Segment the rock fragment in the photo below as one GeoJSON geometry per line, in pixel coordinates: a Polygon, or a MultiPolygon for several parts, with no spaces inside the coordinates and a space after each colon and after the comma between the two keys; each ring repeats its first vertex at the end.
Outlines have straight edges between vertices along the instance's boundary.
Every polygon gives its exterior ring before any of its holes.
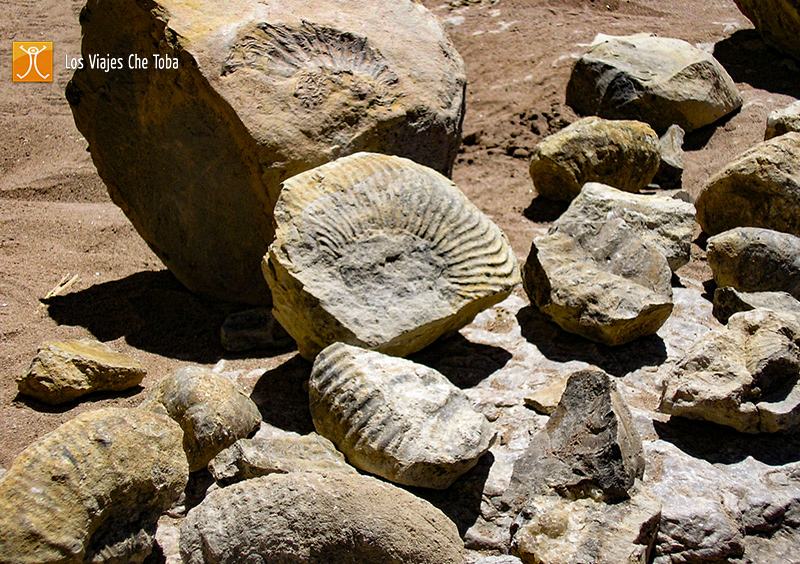
{"type": "Polygon", "coordinates": [[[142,364],[127,355],[116,352],[103,343],[92,339],[45,342],[40,348],[26,373],[17,379],[19,392],[51,405],[56,405],[72,401],[86,394],[98,391],[119,391],[128,389],[140,384],[146,374],[146,369],[142,364]]]}
{"type": "Polygon", "coordinates": [[[765,140],[790,132],[800,132],[800,101],[797,101],[792,104],[784,108],[771,112],[768,117],[765,134],[765,140]]]}
{"type": "Polygon", "coordinates": [[[354,466],[400,484],[439,489],[446,489],[461,475],[473,467],[491,445],[494,434],[486,417],[474,410],[467,396],[436,370],[406,360],[336,342],[319,354],[312,370],[309,388],[311,414],[318,433],[332,441],[354,466]]]}
{"type": "Polygon", "coordinates": [[[0,561],[4,564],[142,564],[151,552],[158,519],[180,495],[188,480],[187,462],[181,446],[181,429],[166,416],[133,409],[108,408],[84,413],[36,441],[20,454],[0,481],[0,561]]]}
{"type": "Polygon", "coordinates": [[[254,350],[270,350],[287,348],[292,345],[294,341],[291,337],[276,320],[268,308],[255,308],[229,315],[224,322],[220,330],[221,342],[224,349],[231,352],[238,352],[254,350]]]}
{"type": "Polygon", "coordinates": [[[661,158],[658,170],[652,181],[661,188],[665,190],[678,190],[682,188],[682,177],[684,169],[684,156],[683,146],[685,131],[679,126],[673,123],[659,139],[659,145],[661,158]]]}
{"type": "Polygon", "coordinates": [[[227,379],[205,368],[191,366],[180,369],[170,376],[162,380],[151,389],[140,408],[169,416],[176,421],[184,431],[183,446],[192,472],[205,468],[209,461],[221,451],[257,429],[261,421],[261,416],[257,406],[248,396],[227,379]]]}
{"type": "Polygon", "coordinates": [[[797,38],[800,33],[800,4],[795,0],[734,0],[740,10],[753,24],[766,43],[779,50],[800,60],[800,47],[797,43],[797,38]]]}
{"type": "Polygon", "coordinates": [[[736,313],[748,311],[758,308],[789,313],[800,316],[800,302],[787,292],[741,292],[732,287],[727,286],[715,288],[713,314],[721,323],[727,323],[730,317],[736,313]]]}

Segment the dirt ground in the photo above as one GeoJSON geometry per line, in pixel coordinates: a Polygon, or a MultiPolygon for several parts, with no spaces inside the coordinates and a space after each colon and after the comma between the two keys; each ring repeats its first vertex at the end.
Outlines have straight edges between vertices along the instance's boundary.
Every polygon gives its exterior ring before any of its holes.
{"type": "MultiPolygon", "coordinates": [[[[5,39],[0,76],[0,382],[0,467],[6,467],[28,443],[83,411],[108,406],[135,406],[154,382],[186,363],[213,365],[223,360],[227,370],[243,370],[242,383],[257,389],[263,372],[283,365],[300,376],[272,384],[270,393],[276,396],[299,385],[309,366],[288,350],[271,357],[227,354],[219,345],[219,327],[227,314],[242,308],[232,304],[203,301],[189,294],[164,268],[109,199],[86,150],[86,143],[75,127],[63,92],[72,72],[65,69],[63,57],[80,54],[79,0],[3,0],[2,35],[5,39]],[[55,409],[17,395],[15,377],[24,372],[42,341],[94,337],[142,361],[149,371],[141,387],[124,394],[101,394],[55,409]],[[56,58],[54,83],[20,84],[11,82],[11,41],[54,41],[56,58]],[[44,304],[40,301],[66,274],[79,278],[64,294],[44,304]]],[[[800,98],[798,63],[766,47],[732,0],[464,0],[444,3],[440,0],[423,0],[443,21],[465,62],[469,81],[464,145],[453,175],[457,184],[506,231],[519,258],[524,261],[532,238],[546,228],[553,211],[532,204],[535,194],[527,172],[529,151],[542,137],[577,119],[563,101],[571,66],[597,33],[619,35],[646,32],[685,40],[712,50],[735,80],[745,98],[742,110],[729,119],[688,136],[684,188],[695,196],[708,177],[742,151],[762,140],[767,114],[800,98]]],[[[695,259],[680,272],[708,275],[699,247],[695,259]]]]}

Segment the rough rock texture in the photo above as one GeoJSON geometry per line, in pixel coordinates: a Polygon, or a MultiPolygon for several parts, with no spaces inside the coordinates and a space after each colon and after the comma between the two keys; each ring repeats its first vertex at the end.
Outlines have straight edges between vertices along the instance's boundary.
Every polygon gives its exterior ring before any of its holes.
{"type": "Polygon", "coordinates": [[[790,132],[800,132],[800,101],[797,101],[785,108],[773,111],[768,117],[765,133],[765,140],[790,132]]]}
{"type": "Polygon", "coordinates": [[[711,178],[704,186],[696,202],[698,222],[706,233],[713,235],[741,226],[761,227],[800,235],[800,133],[790,132],[758,144],[743,153],[711,178]]]}
{"type": "Polygon", "coordinates": [[[559,403],[567,384],[568,377],[558,379],[547,386],[539,389],[535,392],[525,396],[524,401],[526,405],[543,414],[550,415],[554,412],[559,403]]]}
{"type": "Polygon", "coordinates": [[[707,246],[708,262],[712,270],[715,281],[718,287],[730,286],[738,290],[747,292],[782,291],[800,299],[800,238],[789,234],[760,228],[737,228],[722,233],[708,239],[707,246]]]}
{"type": "Polygon", "coordinates": [[[106,345],[98,341],[90,339],[43,343],[26,373],[16,379],[20,393],[33,397],[40,401],[54,405],[69,402],[94,391],[118,391],[127,389],[138,385],[146,374],[146,369],[141,363],[128,356],[114,351],[106,345]]]}
{"type": "Polygon", "coordinates": [[[468,560],[468,564],[522,564],[521,560],[515,556],[509,555],[500,555],[498,556],[490,556],[473,560],[468,560]]]}
{"type": "Polygon", "coordinates": [[[791,295],[785,292],[741,292],[732,287],[718,287],[714,293],[714,301],[713,314],[721,323],[727,323],[730,317],[736,313],[748,311],[759,308],[788,313],[800,316],[800,302],[791,295]]]}
{"type": "Polygon", "coordinates": [[[179,423],[184,432],[183,443],[191,472],[204,468],[213,457],[239,439],[247,436],[257,428],[261,421],[261,415],[255,403],[243,392],[227,379],[206,368],[190,366],[181,369],[161,381],[151,389],[140,408],[167,415],[179,423]]]}
{"type": "Polygon", "coordinates": [[[296,340],[300,354],[311,361],[325,346],[340,341],[403,357],[421,349],[442,335],[452,333],[470,321],[480,311],[505,298],[520,281],[516,260],[506,237],[488,217],[475,207],[451,181],[430,169],[401,158],[360,152],[286,180],[274,213],[277,223],[276,239],[262,265],[274,297],[274,316],[296,340]]]}
{"type": "Polygon", "coordinates": [[[141,564],[151,551],[157,520],[181,494],[188,480],[188,468],[181,446],[181,429],[167,417],[139,410],[109,408],[84,413],[36,441],[21,453],[0,481],[0,561],[4,564],[141,564]]]}
{"type": "Polygon", "coordinates": [[[521,557],[523,563],[550,564],[648,564],[655,540],[661,514],[661,501],[650,491],[639,486],[630,499],[614,504],[608,504],[590,499],[569,500],[554,496],[535,496],[525,514],[525,522],[514,535],[512,550],[521,557]]]}
{"type": "MultiPolygon", "coordinates": [[[[588,184],[567,210],[553,225],[547,234],[534,239],[529,256],[523,268],[523,284],[532,303],[565,330],[608,345],[619,345],[656,332],[670,315],[672,308],[671,270],[662,249],[678,244],[678,249],[683,246],[684,220],[677,222],[678,230],[668,229],[665,237],[641,227],[650,224],[649,206],[636,205],[637,201],[628,198],[646,198],[619,192],[619,199],[609,207],[617,209],[602,216],[605,196],[614,196],[614,189],[588,184]],[[671,235],[679,235],[674,242],[669,240],[671,235]],[[624,202],[635,204],[630,209],[624,202]]],[[[654,205],[676,206],[680,218],[689,204],[674,199],[653,200],[654,205]]],[[[672,255],[676,264],[683,260],[680,256],[672,255]]]]}
{"type": "Polygon", "coordinates": [[[437,371],[410,361],[338,343],[321,351],[314,364],[309,385],[310,410],[317,432],[332,441],[356,467],[400,484],[442,489],[449,487],[453,481],[473,467],[490,446],[494,436],[488,419],[473,409],[467,396],[437,371]]]}
{"type": "Polygon", "coordinates": [[[742,99],[733,81],[723,67],[708,53],[678,39],[662,38],[647,34],[618,37],[598,34],[587,52],[575,63],[566,92],[566,102],[581,115],[596,115],[610,119],[632,119],[648,123],[660,134],[675,123],[688,132],[714,122],[742,106],[742,99]]]}
{"type": "Polygon", "coordinates": [[[683,145],[685,133],[683,129],[675,123],[666,130],[659,140],[659,145],[661,158],[658,170],[652,181],[664,190],[677,190],[682,188],[682,177],[684,169],[684,156],[683,145]]]}
{"type": "Polygon", "coordinates": [[[178,0],[89,0],[81,15],[85,68],[76,72],[66,91],[77,125],[89,143],[93,160],[115,203],[120,206],[148,244],[184,285],[197,292],[232,301],[269,304],[269,293],[258,266],[273,237],[272,214],[282,180],[341,156],[365,150],[405,156],[449,174],[459,145],[465,86],[464,65],[435,16],[413,0],[387,0],[378,11],[369,0],[342,0],[262,2],[257,0],[190,2],[178,0]],[[90,69],[89,55],[118,57],[126,70],[90,69]],[[129,55],[140,54],[148,59],[147,70],[127,70],[129,55]],[[178,68],[157,68],[153,55],[159,56],[178,68]]]}
{"type": "Polygon", "coordinates": [[[600,182],[628,192],[637,192],[649,184],[658,170],[660,152],[657,135],[647,124],[635,121],[614,121],[593,117],[586,117],[541,141],[533,150],[529,170],[535,189],[540,196],[552,199],[570,201],[576,197],[586,182],[600,182]]]}
{"type": "Polygon", "coordinates": [[[347,464],[343,455],[335,449],[334,445],[328,440],[315,433],[298,437],[240,439],[230,447],[219,453],[209,464],[209,470],[216,481],[222,486],[249,479],[274,473],[284,473],[306,471],[326,473],[335,472],[356,473],[356,469],[347,464]]]}
{"type": "Polygon", "coordinates": [[[228,315],[220,330],[221,344],[227,351],[238,352],[253,350],[266,350],[287,348],[292,345],[294,341],[291,337],[276,320],[268,308],[256,308],[228,315]]]}
{"type": "Polygon", "coordinates": [[[766,43],[787,54],[800,60],[800,46],[796,40],[800,34],[800,2],[796,0],[734,0],[736,4],[744,15],[751,20],[766,43]]]}
{"type": "Polygon", "coordinates": [[[213,492],[197,507],[190,511],[181,529],[181,552],[184,564],[252,564],[256,563],[285,564],[302,562],[308,564],[463,564],[462,543],[455,525],[433,506],[403,490],[370,477],[337,473],[323,474],[300,472],[287,474],[275,474],[246,481],[213,492]]]}
{"type": "Polygon", "coordinates": [[[769,433],[796,429],[800,423],[800,320],[795,316],[762,309],[756,309],[731,316],[726,328],[715,331],[701,338],[675,367],[673,374],[666,379],[659,409],[665,413],[727,425],[745,433],[769,433]]]}

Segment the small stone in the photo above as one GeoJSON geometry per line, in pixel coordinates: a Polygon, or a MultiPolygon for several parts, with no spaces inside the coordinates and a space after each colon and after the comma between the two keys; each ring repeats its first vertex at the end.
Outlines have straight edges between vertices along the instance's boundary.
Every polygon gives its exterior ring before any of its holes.
{"type": "Polygon", "coordinates": [[[741,292],[732,287],[717,287],[714,294],[714,300],[713,315],[722,323],[727,323],[730,317],[738,312],[750,311],[757,308],[789,313],[800,316],[800,302],[791,295],[785,292],[741,292]]]}
{"type": "Polygon", "coordinates": [[[146,369],[142,364],[127,355],[116,352],[103,343],[90,339],[54,342],[45,342],[40,348],[33,360],[26,374],[17,379],[19,392],[51,405],[55,405],[72,401],[86,394],[98,391],[119,391],[128,389],[140,384],[146,374],[146,369]]]}
{"type": "Polygon", "coordinates": [[[773,111],[768,117],[765,135],[765,140],[790,132],[800,132],[800,101],[797,101],[785,108],[773,111]]]}
{"type": "Polygon", "coordinates": [[[256,308],[228,315],[221,328],[221,343],[224,349],[231,352],[239,352],[253,350],[263,350],[282,349],[291,346],[294,342],[291,337],[275,319],[269,308],[256,308]]]}
{"type": "Polygon", "coordinates": [[[40,564],[142,564],[151,552],[158,519],[179,497],[188,482],[188,467],[181,445],[181,429],[168,417],[135,409],[107,408],[81,414],[31,444],[14,461],[0,482],[0,560],[5,564],[35,563],[40,564]]]}
{"type": "Polygon", "coordinates": [[[706,233],[713,235],[738,227],[760,227],[789,233],[800,236],[800,133],[790,132],[760,143],[744,152],[706,182],[696,202],[698,222],[706,233]]]}
{"type": "Polygon", "coordinates": [[[305,472],[335,472],[356,473],[356,469],[347,464],[344,457],[330,441],[315,433],[297,437],[241,439],[217,455],[209,464],[209,470],[218,484],[225,486],[241,481],[274,473],[305,472]]]}
{"type": "Polygon", "coordinates": [[[486,417],[475,411],[466,395],[437,371],[410,361],[339,343],[335,343],[320,353],[314,364],[309,384],[310,407],[313,421],[318,433],[332,441],[354,466],[399,484],[439,489],[446,489],[460,476],[472,468],[492,444],[494,433],[486,417]]]}
{"type": "Polygon", "coordinates": [[[183,564],[249,564],[258,562],[322,564],[343,563],[419,564],[463,564],[463,545],[455,524],[431,504],[401,489],[371,477],[354,474],[295,472],[255,478],[211,492],[201,504],[190,511],[181,528],[180,550],[183,564]]]}
{"type": "Polygon", "coordinates": [[[521,560],[515,556],[509,555],[500,555],[496,556],[489,556],[477,559],[477,560],[468,561],[468,564],[524,564],[521,560]]]}
{"type": "Polygon", "coordinates": [[[740,10],[753,24],[766,43],[779,50],[800,60],[800,47],[797,42],[797,38],[800,34],[800,4],[795,0],[734,0],[740,10]]]}
{"type": "Polygon", "coordinates": [[[177,421],[184,431],[183,444],[191,472],[205,468],[210,460],[224,449],[256,430],[261,422],[261,416],[257,406],[247,395],[228,380],[206,368],[190,366],[180,369],[154,386],[139,408],[167,415],[177,421]]]}
{"type": "Polygon", "coordinates": [[[711,54],[680,40],[640,33],[632,36],[617,37],[601,34],[597,35],[588,51],[575,64],[566,90],[566,102],[580,115],[597,115],[604,118],[638,120],[650,124],[656,132],[662,133],[675,123],[687,132],[712,123],[731,113],[742,105],[742,99],[732,79],[711,54]]]}
{"type": "Polygon", "coordinates": [[[653,179],[653,183],[657,184],[661,189],[668,190],[677,190],[682,188],[682,176],[684,169],[684,163],[685,157],[683,147],[685,131],[679,126],[673,123],[659,140],[659,144],[661,157],[659,168],[653,179]]]}
{"type": "Polygon", "coordinates": [[[627,192],[637,192],[649,184],[659,168],[659,151],[658,138],[653,130],[647,124],[635,121],[614,121],[593,117],[587,117],[544,139],[533,150],[529,170],[535,189],[540,196],[551,199],[569,201],[575,198],[587,182],[596,182],[606,184],[627,192]]]}
{"type": "Polygon", "coordinates": [[[538,412],[547,415],[551,415],[558,405],[567,384],[568,376],[554,382],[541,389],[534,392],[524,397],[524,403],[538,412]]]}

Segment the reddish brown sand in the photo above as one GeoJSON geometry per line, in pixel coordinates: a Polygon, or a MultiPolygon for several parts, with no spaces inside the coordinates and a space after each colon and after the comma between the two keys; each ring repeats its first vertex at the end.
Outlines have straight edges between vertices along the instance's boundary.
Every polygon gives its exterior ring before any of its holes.
{"type": "MultiPolygon", "coordinates": [[[[218,329],[224,317],[238,306],[202,301],[192,296],[175,281],[110,201],[86,151],[86,143],[74,125],[63,91],[71,74],[63,58],[80,54],[79,0],[20,0],[5,4],[0,27],[4,40],[0,87],[0,319],[0,467],[7,467],[21,449],[38,437],[81,412],[111,405],[133,406],[141,402],[143,391],[179,366],[189,363],[212,365],[224,358],[228,370],[272,369],[290,361],[274,382],[253,373],[240,381],[279,402],[280,395],[300,386],[305,365],[292,350],[269,358],[226,354],[219,345],[218,329]],[[24,372],[42,341],[93,336],[142,361],[149,371],[141,387],[126,394],[99,395],[56,409],[17,396],[15,377],[24,372]],[[11,40],[54,41],[56,57],[54,83],[39,84],[11,83],[11,40]],[[39,301],[68,273],[79,279],[64,295],[45,305],[39,301]]],[[[532,237],[543,229],[552,212],[539,206],[525,214],[535,194],[527,172],[527,151],[541,138],[577,118],[562,102],[572,62],[598,32],[618,35],[646,32],[683,39],[712,49],[737,82],[744,98],[744,109],[724,123],[689,136],[684,188],[695,195],[708,177],[737,154],[761,140],[768,113],[800,97],[799,64],[765,47],[731,0],[506,0],[444,4],[441,0],[423,0],[446,23],[453,40],[466,63],[469,82],[464,147],[453,176],[457,184],[506,231],[519,257],[525,259],[532,237]]],[[[699,247],[695,259],[680,272],[709,277],[699,247]]]]}

